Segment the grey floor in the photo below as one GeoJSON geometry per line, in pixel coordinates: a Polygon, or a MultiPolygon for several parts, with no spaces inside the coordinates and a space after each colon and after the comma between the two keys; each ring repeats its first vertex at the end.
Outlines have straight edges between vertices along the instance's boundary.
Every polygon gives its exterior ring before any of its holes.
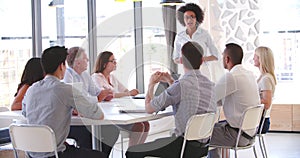
{"type": "MultiPolygon", "coordinates": [[[[268,158],[300,158],[300,133],[275,133],[269,132],[265,137],[266,146],[267,148],[268,158]]],[[[121,146],[120,139],[119,139],[115,146],[113,151],[111,155],[110,154],[110,158],[121,158],[121,146]]],[[[167,131],[156,133],[152,133],[148,136],[147,141],[152,141],[158,138],[163,137],[169,136],[169,132],[167,129],[167,131]]],[[[254,158],[253,150],[251,149],[245,149],[247,150],[242,150],[238,151],[238,157],[241,158],[254,158]]],[[[0,147],[0,158],[14,158],[12,150],[4,150],[3,147],[0,147]]],[[[262,157],[258,143],[258,141],[256,141],[256,148],[258,152],[258,158],[263,158],[262,157]]],[[[127,147],[128,139],[124,139],[124,150],[126,151],[127,147]]],[[[234,158],[234,153],[232,150],[230,153],[230,158],[234,158]]]]}
{"type": "MultiPolygon", "coordinates": [[[[265,136],[265,140],[268,156],[268,158],[300,158],[300,133],[285,133],[271,132],[266,135],[265,136]]],[[[242,150],[238,151],[238,157],[241,158],[253,158],[255,157],[252,149],[244,149],[246,150],[242,150]]],[[[169,135],[169,131],[165,131],[165,132],[158,133],[149,135],[147,141],[151,141],[155,139],[160,137],[164,137],[169,135]]],[[[115,146],[113,152],[110,157],[113,158],[121,158],[120,145],[119,141],[115,146]]],[[[263,158],[262,157],[259,146],[258,139],[256,142],[256,147],[258,155],[259,158],[263,158]]],[[[127,146],[127,139],[125,139],[124,148],[126,152],[127,146]]],[[[230,157],[233,158],[234,156],[234,152],[230,150],[230,157]]]]}

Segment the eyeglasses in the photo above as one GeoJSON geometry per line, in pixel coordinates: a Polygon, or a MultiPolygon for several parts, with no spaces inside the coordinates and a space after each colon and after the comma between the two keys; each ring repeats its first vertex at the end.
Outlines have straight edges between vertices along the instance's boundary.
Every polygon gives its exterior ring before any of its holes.
{"type": "Polygon", "coordinates": [[[111,60],[108,60],[108,62],[112,62],[114,64],[118,63],[117,62],[117,60],[115,59],[111,60]]]}
{"type": "Polygon", "coordinates": [[[188,20],[191,19],[191,20],[196,19],[196,16],[184,16],[184,19],[188,20]]]}

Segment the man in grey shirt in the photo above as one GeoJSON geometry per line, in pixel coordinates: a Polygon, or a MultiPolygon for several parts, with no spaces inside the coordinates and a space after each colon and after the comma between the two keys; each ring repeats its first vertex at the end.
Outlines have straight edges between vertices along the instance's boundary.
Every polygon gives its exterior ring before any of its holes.
{"type": "MultiPolygon", "coordinates": [[[[22,102],[23,110],[23,114],[27,119],[28,124],[33,124],[46,125],[53,129],[56,137],[57,147],[60,158],[64,158],[68,157],[77,158],[87,157],[92,158],[107,157],[103,152],[93,150],[76,148],[65,144],[65,142],[69,132],[72,113],[72,110],[76,107],[82,116],[94,119],[103,119],[104,115],[101,109],[97,104],[97,102],[88,100],[89,99],[76,89],[73,89],[71,85],[66,84],[60,81],[64,76],[66,68],[65,62],[67,54],[67,48],[56,46],[44,50],[41,60],[46,77],[42,80],[33,84],[27,91],[22,102]]],[[[55,153],[41,153],[29,152],[30,156],[34,158],[41,157],[53,157],[55,153]]]]}
{"type": "MultiPolygon", "coordinates": [[[[151,113],[160,111],[171,105],[173,106],[175,121],[175,135],[166,138],[158,139],[153,142],[143,144],[130,147],[126,153],[127,158],[138,158],[147,156],[168,157],[179,157],[183,141],[183,137],[187,122],[190,117],[196,114],[202,114],[210,112],[216,112],[216,105],[214,89],[214,83],[210,81],[207,77],[203,76],[199,70],[202,61],[203,49],[197,42],[187,42],[182,48],[182,55],[181,60],[184,67],[185,74],[182,78],[175,82],[168,73],[160,72],[156,72],[151,76],[146,96],[145,107],[148,113],[151,113]],[[169,83],[171,85],[166,90],[156,97],[153,96],[154,86],[160,81],[169,83]]],[[[201,157],[207,155],[208,149],[207,144],[208,140],[187,141],[187,151],[185,157],[201,157]]]]}
{"type": "MultiPolygon", "coordinates": [[[[66,83],[76,84],[77,83],[81,83],[82,87],[81,91],[90,97],[90,100],[94,100],[100,102],[104,100],[108,101],[113,98],[109,97],[113,95],[112,91],[110,90],[101,89],[94,84],[91,77],[87,71],[88,62],[88,58],[86,53],[84,49],[80,47],[72,47],[68,49],[68,55],[66,60],[68,64],[63,80],[66,83]]],[[[101,142],[101,148],[100,150],[104,152],[108,155],[110,155],[111,150],[118,138],[120,132],[118,128],[114,125],[103,125],[97,126],[101,132],[101,138],[97,140],[101,142]]],[[[91,126],[71,126],[69,135],[67,136],[70,138],[74,138],[79,146],[80,147],[92,149],[92,141],[91,126]]]]}

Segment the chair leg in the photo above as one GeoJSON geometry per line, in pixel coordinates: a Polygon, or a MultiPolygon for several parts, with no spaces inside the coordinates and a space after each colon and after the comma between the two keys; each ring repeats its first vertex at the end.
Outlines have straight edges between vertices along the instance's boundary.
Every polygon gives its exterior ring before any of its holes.
{"type": "Polygon", "coordinates": [[[181,151],[180,156],[180,158],[183,158],[184,150],[185,150],[186,140],[184,139],[181,151]]]}
{"type": "Polygon", "coordinates": [[[262,142],[261,137],[262,136],[258,135],[259,143],[261,151],[263,158],[265,158],[265,156],[263,146],[261,140],[262,142]]]}
{"type": "Polygon", "coordinates": [[[14,149],[14,154],[15,158],[18,158],[18,153],[16,149],[14,149]]]}
{"type": "Polygon", "coordinates": [[[235,158],[237,158],[237,150],[235,148],[235,158]]]}
{"type": "Polygon", "coordinates": [[[124,158],[123,151],[123,136],[121,134],[121,157],[124,158]]]}
{"type": "Polygon", "coordinates": [[[257,158],[257,154],[256,151],[255,146],[253,146],[253,150],[255,157],[256,158],[257,158]]]}
{"type": "Polygon", "coordinates": [[[263,136],[259,136],[259,143],[263,156],[263,158],[267,158],[267,151],[265,145],[263,136]]]}
{"type": "Polygon", "coordinates": [[[266,158],[268,158],[267,154],[266,145],[265,147],[264,137],[262,137],[262,140],[264,151],[266,158]]]}

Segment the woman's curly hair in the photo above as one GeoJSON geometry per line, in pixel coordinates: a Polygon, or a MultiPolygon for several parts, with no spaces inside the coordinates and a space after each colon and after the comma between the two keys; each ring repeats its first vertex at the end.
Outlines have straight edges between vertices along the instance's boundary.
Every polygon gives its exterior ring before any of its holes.
{"type": "Polygon", "coordinates": [[[193,3],[188,3],[185,5],[180,7],[177,11],[177,17],[181,25],[185,26],[184,17],[184,13],[187,11],[191,11],[195,13],[197,22],[199,23],[197,24],[201,24],[203,22],[204,18],[204,13],[203,11],[197,4],[193,3]]]}

